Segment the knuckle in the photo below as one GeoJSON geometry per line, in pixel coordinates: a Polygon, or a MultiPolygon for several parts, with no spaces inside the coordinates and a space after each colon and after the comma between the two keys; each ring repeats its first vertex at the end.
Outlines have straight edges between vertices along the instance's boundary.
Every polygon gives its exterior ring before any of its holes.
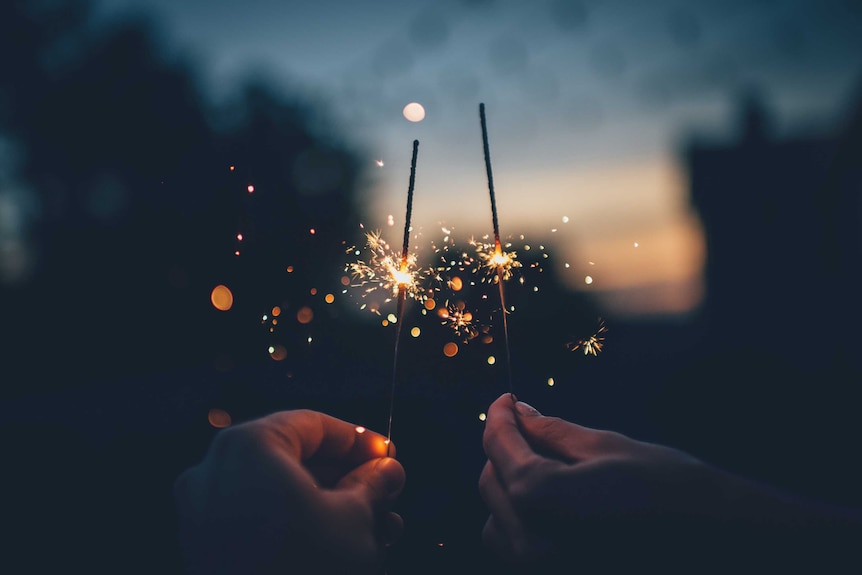
{"type": "Polygon", "coordinates": [[[531,505],[535,499],[540,489],[541,477],[545,466],[540,458],[536,459],[518,467],[514,472],[508,486],[508,490],[513,506],[517,509],[522,509],[531,505]]]}
{"type": "Polygon", "coordinates": [[[219,430],[212,441],[210,455],[217,459],[222,459],[229,456],[246,451],[256,440],[260,436],[261,432],[257,425],[253,423],[246,423],[219,430]]]}

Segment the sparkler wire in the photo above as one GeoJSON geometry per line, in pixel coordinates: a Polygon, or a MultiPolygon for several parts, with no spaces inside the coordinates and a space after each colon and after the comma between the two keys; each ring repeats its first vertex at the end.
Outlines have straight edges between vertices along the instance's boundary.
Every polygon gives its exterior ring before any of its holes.
{"type": "MultiPolygon", "coordinates": [[[[390,389],[390,401],[387,440],[387,457],[391,454],[391,440],[395,393],[397,378],[397,367],[399,343],[403,324],[403,313],[407,296],[408,286],[398,283],[398,294],[396,330],[393,359],[392,378],[390,389]]],[[[401,263],[400,269],[402,273],[407,271],[409,248],[409,239],[411,223],[416,164],[419,144],[418,140],[414,140],[409,181],[401,263]]]]}
{"type": "MultiPolygon", "coordinates": [[[[484,103],[480,103],[479,108],[482,133],[484,156],[491,204],[495,246],[495,254],[502,254],[496,202],[490,156],[485,109],[484,103]]],[[[509,392],[514,401],[514,393],[511,362],[509,338],[507,320],[507,313],[504,294],[504,272],[502,266],[497,266],[499,294],[502,311],[502,317],[509,392]]]]}

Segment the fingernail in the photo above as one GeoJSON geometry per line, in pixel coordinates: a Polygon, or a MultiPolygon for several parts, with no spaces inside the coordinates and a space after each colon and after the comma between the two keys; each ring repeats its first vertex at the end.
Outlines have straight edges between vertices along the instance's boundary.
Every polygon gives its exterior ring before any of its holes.
{"type": "Polygon", "coordinates": [[[396,460],[392,458],[387,457],[380,460],[375,467],[374,470],[382,476],[385,487],[388,492],[394,492],[399,490],[403,485],[405,478],[404,470],[400,463],[396,460]]]}
{"type": "Polygon", "coordinates": [[[528,404],[521,401],[518,401],[515,406],[519,414],[525,416],[534,416],[541,415],[540,412],[533,407],[528,404]]]}

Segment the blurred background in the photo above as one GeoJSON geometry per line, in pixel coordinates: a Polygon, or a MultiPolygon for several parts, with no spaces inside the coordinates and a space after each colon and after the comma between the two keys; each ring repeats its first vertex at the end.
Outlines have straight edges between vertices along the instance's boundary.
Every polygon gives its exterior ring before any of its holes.
{"type": "Polygon", "coordinates": [[[858,466],[848,458],[860,433],[858,412],[862,307],[862,8],[850,0],[694,2],[445,0],[437,2],[292,2],[12,0],[0,21],[0,399],[6,477],[2,500],[15,534],[8,548],[26,573],[77,564],[96,572],[182,572],[174,537],[172,479],[199,460],[217,429],[280,409],[310,407],[385,432],[397,320],[403,324],[393,431],[409,480],[399,508],[407,525],[406,539],[392,550],[390,574],[486,565],[479,541],[485,514],[475,485],[484,460],[480,442],[486,406],[507,389],[510,368],[517,395],[545,413],[673,445],[731,470],[816,498],[860,506],[858,466]],[[368,259],[364,233],[377,230],[400,252],[413,139],[420,141],[410,242],[420,264],[446,268],[427,282],[432,305],[410,300],[401,319],[382,291],[357,287],[349,264],[368,259]],[[501,234],[523,265],[506,285],[512,366],[506,365],[497,292],[472,265],[454,265],[493,232],[478,110],[485,103],[501,234]],[[458,302],[476,316],[476,338],[454,332],[438,311],[458,302]],[[578,342],[598,333],[596,354],[578,342]]]}

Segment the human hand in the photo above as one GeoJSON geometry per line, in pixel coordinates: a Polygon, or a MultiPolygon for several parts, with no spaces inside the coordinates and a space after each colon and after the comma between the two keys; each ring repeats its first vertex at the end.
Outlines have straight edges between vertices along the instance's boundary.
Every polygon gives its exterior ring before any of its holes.
{"type": "Polygon", "coordinates": [[[180,541],[191,572],[212,574],[311,573],[377,573],[383,564],[385,548],[399,537],[404,527],[400,516],[389,510],[406,482],[402,465],[388,456],[384,437],[322,413],[306,410],[280,412],[219,431],[202,462],[180,474],[173,488],[179,517],[180,541]]]}
{"type": "Polygon", "coordinates": [[[488,460],[480,477],[479,490],[491,513],[482,534],[486,545],[507,561],[538,563],[546,559],[572,559],[571,565],[612,568],[631,560],[633,565],[642,565],[647,557],[680,557],[687,549],[693,551],[706,535],[704,517],[718,518],[725,486],[722,473],[681,451],[631,439],[618,433],[587,428],[555,417],[544,417],[526,403],[515,403],[507,392],[489,407],[483,441],[488,460]]]}

